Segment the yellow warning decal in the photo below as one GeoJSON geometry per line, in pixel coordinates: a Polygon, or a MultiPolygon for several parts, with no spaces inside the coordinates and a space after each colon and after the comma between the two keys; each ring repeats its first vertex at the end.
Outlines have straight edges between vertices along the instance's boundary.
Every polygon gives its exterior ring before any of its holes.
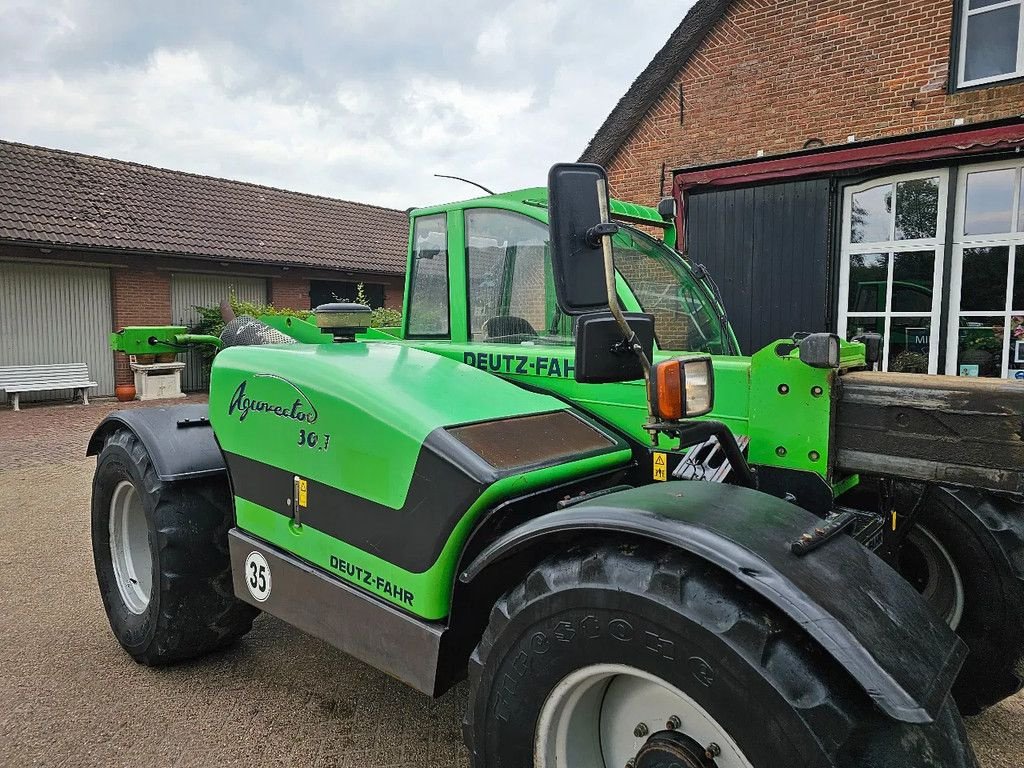
{"type": "Polygon", "coordinates": [[[667,481],[667,458],[665,453],[659,452],[653,452],[653,479],[656,481],[667,481]]]}
{"type": "Polygon", "coordinates": [[[299,507],[306,508],[308,503],[308,482],[306,479],[298,478],[297,481],[298,495],[297,493],[299,507]]]}

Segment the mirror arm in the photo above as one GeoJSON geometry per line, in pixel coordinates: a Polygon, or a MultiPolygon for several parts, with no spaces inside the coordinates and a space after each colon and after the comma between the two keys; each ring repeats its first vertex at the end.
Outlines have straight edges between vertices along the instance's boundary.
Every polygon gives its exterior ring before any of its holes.
{"type": "MultiPolygon", "coordinates": [[[[648,392],[650,391],[650,376],[651,362],[647,357],[636,335],[628,323],[620,308],[617,294],[612,239],[613,230],[608,225],[617,228],[610,221],[608,189],[604,179],[597,179],[597,187],[601,224],[593,229],[599,230],[602,248],[609,309],[630,348],[640,361],[643,369],[645,382],[648,392]]],[[[648,397],[648,417],[653,417],[648,397]]]]}

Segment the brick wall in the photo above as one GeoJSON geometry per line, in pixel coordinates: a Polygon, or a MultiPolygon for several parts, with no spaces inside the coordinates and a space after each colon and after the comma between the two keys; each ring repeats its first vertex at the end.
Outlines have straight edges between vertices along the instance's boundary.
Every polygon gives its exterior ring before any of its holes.
{"type": "Polygon", "coordinates": [[[383,283],[385,287],[385,298],[384,305],[389,308],[402,310],[404,291],[404,277],[395,277],[393,278],[375,278],[373,282],[383,283]]]}
{"type": "MultiPolygon", "coordinates": [[[[171,297],[170,276],[168,272],[148,271],[115,267],[111,272],[111,301],[113,330],[128,326],[144,326],[167,325],[171,323],[171,297]]],[[[114,353],[115,385],[134,383],[133,374],[129,366],[128,356],[121,353],[114,353]]]]}
{"type": "Polygon", "coordinates": [[[310,280],[306,278],[288,277],[275,277],[268,280],[268,302],[278,308],[287,308],[301,310],[310,310],[310,280]]]}
{"type": "Polygon", "coordinates": [[[844,143],[850,133],[863,140],[952,126],[953,118],[963,117],[969,123],[1017,115],[1024,111],[1024,83],[998,84],[953,94],[947,92],[953,0],[737,0],[721,20],[608,165],[614,196],[648,204],[657,202],[663,162],[666,169],[664,190],[670,190],[672,168],[754,157],[759,149],[769,154],[799,150],[813,137],[828,145],[844,143]],[[680,124],[680,85],[683,90],[684,111],[680,124]]]}

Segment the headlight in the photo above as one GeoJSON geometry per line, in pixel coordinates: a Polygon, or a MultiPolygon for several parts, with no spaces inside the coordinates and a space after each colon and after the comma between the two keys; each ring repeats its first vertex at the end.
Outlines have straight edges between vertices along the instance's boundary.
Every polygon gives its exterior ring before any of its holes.
{"type": "Polygon", "coordinates": [[[706,356],[699,357],[673,358],[652,365],[649,396],[652,414],[660,421],[676,421],[686,418],[704,415],[712,411],[714,398],[714,376],[711,358],[706,356]]]}

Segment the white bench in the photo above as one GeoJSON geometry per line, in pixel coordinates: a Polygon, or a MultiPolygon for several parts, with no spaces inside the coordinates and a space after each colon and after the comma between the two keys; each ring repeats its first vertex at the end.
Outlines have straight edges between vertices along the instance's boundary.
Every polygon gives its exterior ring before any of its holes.
{"type": "Polygon", "coordinates": [[[14,366],[0,366],[0,390],[6,391],[12,398],[14,411],[19,411],[19,395],[23,392],[70,389],[75,390],[76,396],[80,393],[84,404],[89,405],[86,389],[98,387],[97,383],[89,380],[88,366],[84,363],[14,366]]]}

